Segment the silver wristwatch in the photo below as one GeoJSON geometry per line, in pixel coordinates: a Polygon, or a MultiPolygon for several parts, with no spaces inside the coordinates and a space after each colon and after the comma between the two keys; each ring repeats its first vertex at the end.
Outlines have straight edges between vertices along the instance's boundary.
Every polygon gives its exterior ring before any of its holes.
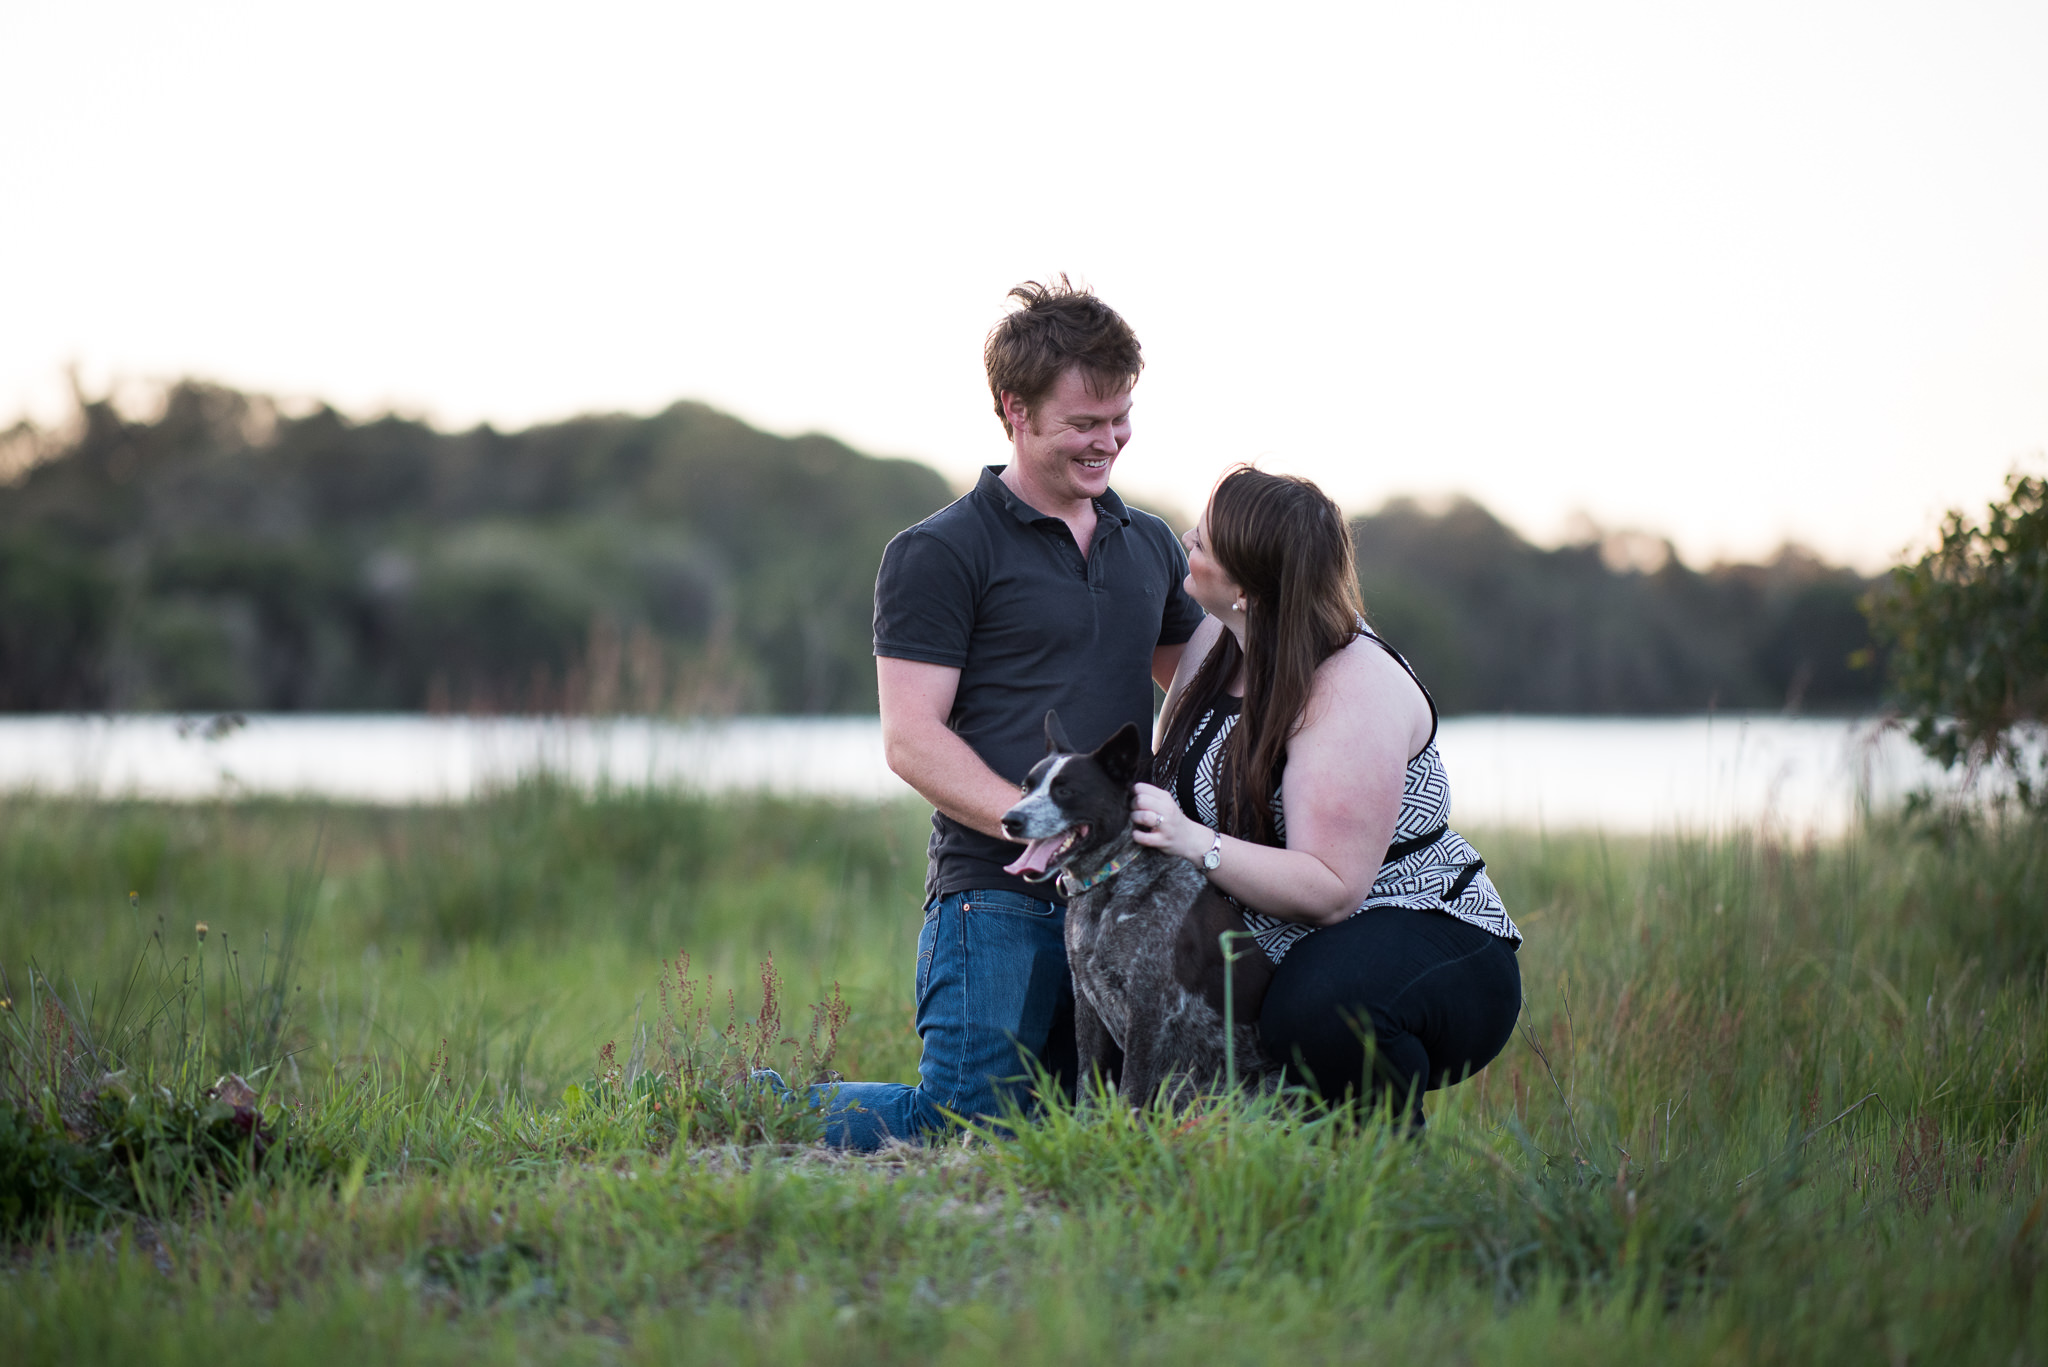
{"type": "Polygon", "coordinates": [[[1212,872],[1219,866],[1221,859],[1222,832],[1218,831],[1214,834],[1211,846],[1203,855],[1199,862],[1205,873],[1212,872]]]}

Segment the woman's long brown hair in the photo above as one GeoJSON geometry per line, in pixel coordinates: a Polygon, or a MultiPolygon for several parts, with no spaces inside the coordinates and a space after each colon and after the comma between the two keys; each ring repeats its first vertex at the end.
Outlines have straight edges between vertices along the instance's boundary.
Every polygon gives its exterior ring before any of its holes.
{"type": "Polygon", "coordinates": [[[1307,479],[1268,474],[1246,466],[1229,471],[1214,489],[1208,507],[1208,552],[1244,593],[1247,607],[1243,646],[1227,631],[1197,670],[1168,717],[1154,779],[1167,787],[1201,720],[1224,695],[1240,664],[1244,665],[1245,685],[1241,718],[1222,747],[1216,786],[1220,830],[1267,846],[1280,844],[1273,813],[1289,741],[1301,726],[1316,668],[1355,636],[1363,614],[1349,529],[1338,507],[1307,479]]]}

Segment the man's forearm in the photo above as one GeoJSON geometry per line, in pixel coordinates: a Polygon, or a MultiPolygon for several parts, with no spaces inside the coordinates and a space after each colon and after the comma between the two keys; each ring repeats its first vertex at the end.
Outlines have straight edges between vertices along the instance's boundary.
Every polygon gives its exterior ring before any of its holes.
{"type": "Polygon", "coordinates": [[[953,820],[988,835],[1005,839],[1000,824],[1001,815],[1019,799],[1017,784],[997,776],[961,738],[942,723],[924,720],[884,729],[885,754],[890,767],[932,805],[953,820]]]}

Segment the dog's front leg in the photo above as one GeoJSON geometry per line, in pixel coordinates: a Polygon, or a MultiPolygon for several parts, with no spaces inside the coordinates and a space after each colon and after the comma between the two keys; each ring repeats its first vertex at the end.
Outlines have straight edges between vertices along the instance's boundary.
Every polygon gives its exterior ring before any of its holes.
{"type": "Polygon", "coordinates": [[[1076,991],[1075,996],[1075,1028],[1077,1051],[1077,1098],[1084,1101],[1090,1096],[1096,1086],[1099,1072],[1107,1082],[1114,1082],[1114,1040],[1102,1018],[1084,992],[1076,991]]]}
{"type": "Polygon", "coordinates": [[[1130,1038],[1125,1042],[1120,1091],[1123,1098],[1133,1106],[1142,1108],[1150,1102],[1162,1078],[1161,1072],[1164,1062],[1159,1044],[1157,1022],[1140,1020],[1135,1014],[1129,1029],[1130,1038]]]}

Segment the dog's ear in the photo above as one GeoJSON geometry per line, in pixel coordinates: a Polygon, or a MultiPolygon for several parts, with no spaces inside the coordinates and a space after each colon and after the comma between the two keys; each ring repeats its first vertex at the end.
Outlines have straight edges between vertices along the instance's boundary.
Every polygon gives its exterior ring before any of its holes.
{"type": "Polygon", "coordinates": [[[1056,710],[1048,710],[1045,720],[1045,730],[1047,741],[1047,753],[1076,753],[1076,747],[1072,744],[1058,718],[1056,710]]]}
{"type": "Polygon", "coordinates": [[[1144,748],[1137,725],[1127,722],[1093,753],[1093,757],[1112,781],[1119,786],[1127,786],[1140,776],[1144,759],[1144,748]]]}

